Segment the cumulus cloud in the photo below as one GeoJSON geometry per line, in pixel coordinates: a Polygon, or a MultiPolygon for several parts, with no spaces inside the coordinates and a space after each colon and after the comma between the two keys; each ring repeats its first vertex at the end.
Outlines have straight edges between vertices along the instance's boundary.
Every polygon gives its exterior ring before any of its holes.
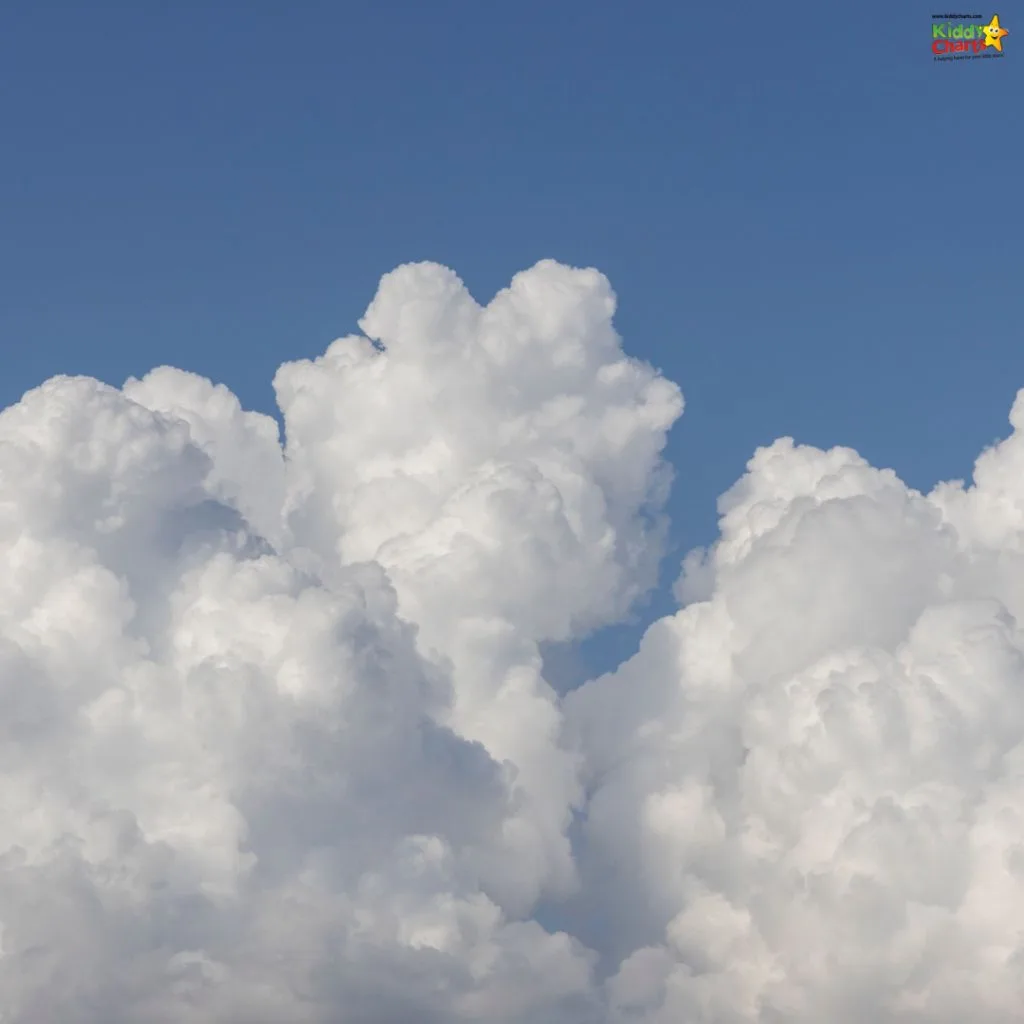
{"type": "MultiPolygon", "coordinates": [[[[1020,545],[1024,523],[1024,492],[1018,472],[1024,440],[1016,434],[979,460],[976,486],[942,485],[926,498],[848,450],[818,451],[782,440],[754,455],[743,478],[721,501],[721,537],[711,552],[692,555],[676,590],[687,606],[651,628],[633,660],[568,697],[565,710],[587,755],[588,818],[580,846],[593,878],[632,880],[634,898],[650,909],[606,984],[611,1020],[730,1022],[1008,1022],[1024,1010],[1024,661],[1020,545]]],[[[606,888],[594,885],[587,895],[599,903],[606,888]]]]}
{"type": "Polygon", "coordinates": [[[610,286],[600,274],[541,262],[482,307],[448,269],[421,263],[386,275],[359,328],[316,359],[283,365],[274,382],[286,431],[207,380],[166,366],[116,389],[85,378],[53,378],[0,415],[0,793],[0,1019],[6,1024],[56,1020],[85,1024],[397,1024],[478,1020],[495,1024],[1010,1022],[1024,1011],[1024,506],[1024,396],[1013,406],[1011,438],[981,456],[972,485],[944,484],[924,496],[844,448],[823,452],[782,440],[754,455],[743,478],[721,500],[721,538],[683,564],[677,613],[651,625],[633,659],[562,698],[544,677],[542,650],[620,620],[657,579],[670,474],[660,452],[683,406],[679,388],[621,350],[610,286]]]}

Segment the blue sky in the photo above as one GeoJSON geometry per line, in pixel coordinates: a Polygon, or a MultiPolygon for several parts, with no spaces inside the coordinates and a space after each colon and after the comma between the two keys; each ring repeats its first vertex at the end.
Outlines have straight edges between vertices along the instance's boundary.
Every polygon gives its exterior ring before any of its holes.
{"type": "MultiPolygon", "coordinates": [[[[1005,59],[937,65],[929,53],[932,8],[923,4],[735,4],[706,14],[685,3],[327,3],[39,3],[8,6],[0,26],[0,353],[0,406],[55,373],[88,373],[114,384],[167,362],[226,383],[250,407],[272,412],[271,378],[281,361],[313,355],[354,327],[383,273],[408,260],[434,259],[455,268],[481,302],[541,257],[599,267],[620,296],[618,325],[630,353],[650,360],[684,388],[688,408],[669,445],[678,478],[671,505],[676,551],[665,564],[669,584],[684,550],[714,538],[715,498],[737,478],[755,447],[785,434],[815,445],[846,444],[920,488],[968,473],[979,449],[1007,431],[1006,416],[1024,371],[1020,329],[1024,154],[1018,99],[1024,92],[1024,17],[1004,10],[1005,59]]],[[[618,642],[613,634],[588,655],[595,665],[611,658],[618,642]]]]}

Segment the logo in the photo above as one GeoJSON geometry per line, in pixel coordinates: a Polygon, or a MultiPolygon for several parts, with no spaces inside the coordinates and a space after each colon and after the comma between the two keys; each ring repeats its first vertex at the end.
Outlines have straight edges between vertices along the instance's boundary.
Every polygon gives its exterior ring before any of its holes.
{"type": "Polygon", "coordinates": [[[981,15],[933,15],[932,32],[932,50],[935,60],[940,61],[1003,57],[1003,39],[1010,33],[1000,25],[999,15],[994,15],[986,25],[981,15]]]}

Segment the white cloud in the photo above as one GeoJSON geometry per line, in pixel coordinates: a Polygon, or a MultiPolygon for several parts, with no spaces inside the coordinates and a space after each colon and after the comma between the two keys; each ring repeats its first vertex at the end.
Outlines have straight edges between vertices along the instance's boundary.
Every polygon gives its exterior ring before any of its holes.
{"type": "Polygon", "coordinates": [[[623,353],[611,323],[615,299],[602,275],[542,262],[481,308],[452,273],[434,265],[405,266],[386,276],[360,327],[316,360],[283,365],[274,381],[287,432],[200,377],[164,367],[118,391],[87,379],[54,378],[0,416],[0,1021],[370,1024],[466,1021],[536,1024],[1010,1022],[1024,1009],[1024,642],[1024,397],[1013,408],[1014,436],[980,458],[974,486],[944,485],[922,496],[847,450],[817,451],[783,440],[755,454],[743,479],[723,498],[720,542],[688,559],[677,591],[685,607],[652,626],[631,661],[561,700],[543,678],[540,650],[620,619],[656,578],[668,473],[659,453],[683,403],[677,388],[623,353]]]}
{"type": "Polygon", "coordinates": [[[581,846],[583,856],[634,889],[634,899],[648,907],[645,936],[607,984],[612,1020],[731,1022],[1008,1022],[1024,1010],[1024,743],[1024,647],[1020,544],[1024,529],[1024,484],[1016,473],[1024,443],[1017,434],[980,459],[977,488],[943,486],[926,498],[845,450],[823,452],[780,441],[756,454],[739,484],[721,501],[721,539],[708,557],[691,560],[677,592],[695,602],[651,628],[638,655],[615,673],[572,693],[565,706],[588,759],[589,820],[581,846]]]}

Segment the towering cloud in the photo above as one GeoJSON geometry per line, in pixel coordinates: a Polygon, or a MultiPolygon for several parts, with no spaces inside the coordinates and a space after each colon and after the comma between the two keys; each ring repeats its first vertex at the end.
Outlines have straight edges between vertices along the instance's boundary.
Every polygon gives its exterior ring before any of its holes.
{"type": "MultiPolygon", "coordinates": [[[[634,659],[561,699],[544,678],[540,648],[619,620],[656,579],[670,476],[660,451],[683,406],[678,388],[624,353],[612,325],[615,298],[602,275],[541,262],[482,308],[450,270],[422,263],[386,275],[355,336],[338,340],[317,360],[283,365],[274,380],[287,434],[218,385],[167,367],[116,390],[87,379],[53,378],[0,416],[0,1021],[84,1024],[395,1024],[464,1021],[498,1024],[1008,1022],[1024,1011],[1024,643],[1024,438],[1016,434],[980,458],[973,486],[944,485],[922,496],[847,450],[815,451],[784,440],[755,454],[743,479],[722,499],[719,543],[688,558],[678,588],[680,612],[652,625],[634,659]]],[[[1024,398],[1011,420],[1024,433],[1024,398]]]]}

